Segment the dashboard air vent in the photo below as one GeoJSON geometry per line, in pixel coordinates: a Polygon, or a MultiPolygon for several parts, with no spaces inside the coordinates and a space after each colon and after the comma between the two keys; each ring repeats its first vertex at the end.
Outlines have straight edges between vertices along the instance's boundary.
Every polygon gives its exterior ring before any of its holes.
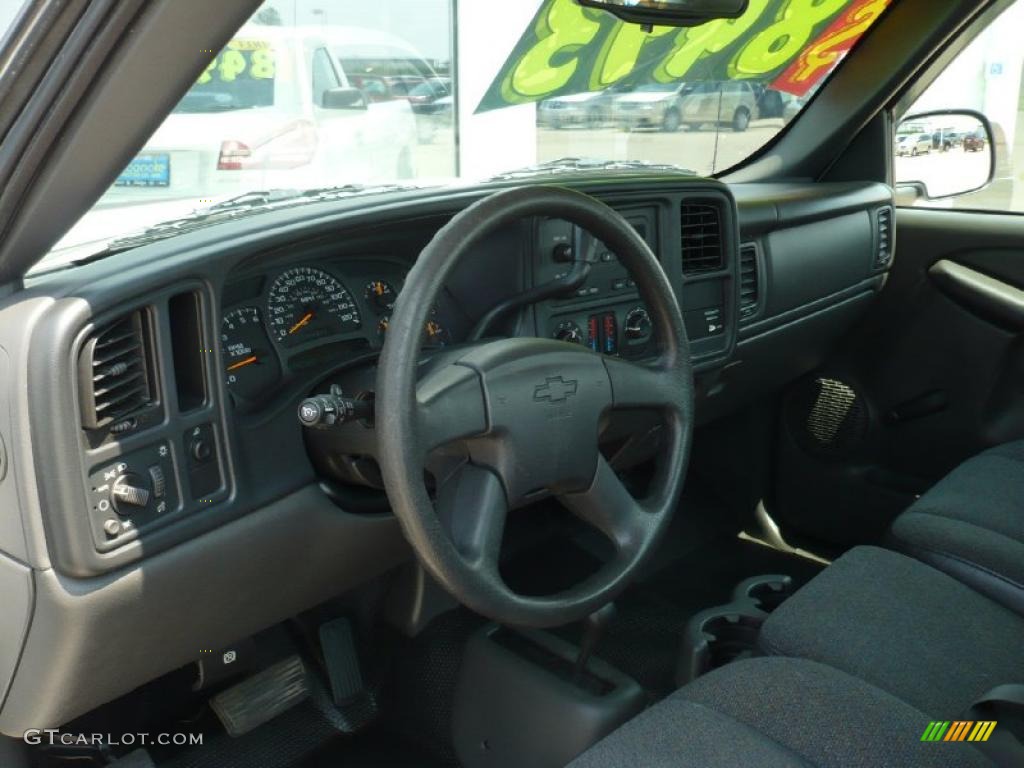
{"type": "Polygon", "coordinates": [[[886,207],[879,210],[877,216],[877,238],[878,250],[876,256],[876,267],[882,267],[886,266],[891,262],[893,253],[892,247],[893,229],[893,217],[894,213],[892,207],[886,207]]]}
{"type": "Polygon", "coordinates": [[[692,275],[721,270],[724,265],[724,251],[720,209],[718,205],[710,202],[684,202],[681,209],[682,261],[683,274],[692,275]]]}
{"type": "Polygon", "coordinates": [[[740,320],[752,317],[757,313],[760,295],[760,285],[758,263],[758,254],[756,245],[749,243],[740,247],[740,320]]]}
{"type": "Polygon", "coordinates": [[[83,347],[79,360],[79,374],[82,420],[83,427],[89,430],[103,428],[134,415],[152,402],[151,380],[148,362],[146,329],[143,311],[139,310],[103,326],[91,334],[83,347]]]}

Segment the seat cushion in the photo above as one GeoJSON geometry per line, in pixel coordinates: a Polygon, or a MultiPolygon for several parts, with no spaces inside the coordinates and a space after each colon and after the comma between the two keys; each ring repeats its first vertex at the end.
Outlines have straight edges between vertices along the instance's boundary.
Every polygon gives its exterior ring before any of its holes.
{"type": "Polygon", "coordinates": [[[894,547],[947,572],[967,584],[1024,615],[1024,441],[997,447],[968,460],[933,487],[894,522],[890,531],[890,542],[894,547]]]}
{"type": "Polygon", "coordinates": [[[885,767],[991,766],[990,762],[967,743],[935,745],[919,740],[931,719],[920,711],[881,690],[840,671],[812,661],[780,658],[760,658],[732,663],[697,680],[635,718],[573,762],[570,768],[734,768],[738,766],[778,767],[785,766],[885,767]]]}
{"type": "Polygon", "coordinates": [[[843,670],[902,699],[934,719],[955,720],[977,699],[997,685],[1024,681],[1024,618],[983,596],[948,575],[902,554],[863,546],[850,551],[789,598],[766,620],[759,637],[759,645],[765,653],[815,660],[843,670]]]}

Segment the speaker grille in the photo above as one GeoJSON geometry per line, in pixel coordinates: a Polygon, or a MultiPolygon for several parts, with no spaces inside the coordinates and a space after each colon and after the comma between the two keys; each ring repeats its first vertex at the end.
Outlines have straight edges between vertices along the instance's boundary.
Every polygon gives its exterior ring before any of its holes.
{"type": "Polygon", "coordinates": [[[802,448],[814,455],[831,458],[841,458],[850,455],[863,441],[869,427],[869,415],[863,399],[849,384],[832,378],[821,377],[806,380],[797,386],[789,401],[788,418],[791,433],[802,448]]]}

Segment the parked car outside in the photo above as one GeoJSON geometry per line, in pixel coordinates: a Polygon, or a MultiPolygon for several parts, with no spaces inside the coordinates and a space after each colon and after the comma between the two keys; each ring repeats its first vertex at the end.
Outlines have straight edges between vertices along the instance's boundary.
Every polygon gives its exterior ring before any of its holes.
{"type": "Polygon", "coordinates": [[[614,122],[620,129],[631,130],[641,128],[659,128],[668,132],[677,131],[683,122],[680,101],[683,91],[690,87],[685,83],[673,83],[665,84],[654,82],[641,85],[634,90],[620,94],[613,100],[611,110],[614,122]]]}
{"type": "Polygon", "coordinates": [[[435,114],[440,111],[436,101],[452,94],[451,80],[447,78],[433,78],[424,81],[410,90],[407,97],[413,111],[416,115],[429,114],[435,114]]]}
{"type": "Polygon", "coordinates": [[[582,126],[590,128],[599,128],[611,120],[613,102],[623,89],[613,87],[606,90],[587,92],[556,97],[542,101],[538,106],[538,124],[542,127],[557,129],[573,126],[582,126]]]}
{"type": "Polygon", "coordinates": [[[407,101],[371,105],[340,67],[319,30],[246,25],[218,55],[104,197],[104,203],[124,204],[199,198],[201,202],[253,189],[312,187],[346,183],[350,179],[409,177],[417,126],[407,101]]]}
{"type": "Polygon", "coordinates": [[[985,151],[987,142],[985,136],[978,132],[966,134],[963,139],[962,144],[965,152],[978,152],[985,151]]]}
{"type": "Polygon", "coordinates": [[[943,128],[932,133],[932,148],[941,152],[949,151],[960,143],[961,139],[958,133],[953,128],[943,128]]]}
{"type": "Polygon", "coordinates": [[[339,66],[356,85],[363,90],[371,104],[401,103],[413,112],[417,139],[421,144],[431,141],[436,130],[435,121],[422,119],[423,113],[417,110],[411,95],[425,84],[439,80],[439,75],[416,49],[401,38],[384,32],[338,26],[328,32],[329,45],[339,66]]]}
{"type": "Polygon", "coordinates": [[[426,81],[409,93],[409,102],[416,117],[418,135],[421,145],[433,142],[438,130],[453,127],[454,99],[450,80],[439,78],[431,81],[426,81]]]}
{"type": "Polygon", "coordinates": [[[757,97],[752,84],[742,80],[698,83],[683,92],[680,104],[683,126],[696,128],[703,124],[730,125],[736,133],[746,131],[755,114],[757,103],[757,97]]]}
{"type": "Polygon", "coordinates": [[[782,119],[785,123],[794,118],[804,107],[808,101],[808,97],[800,97],[790,93],[773,89],[759,89],[755,84],[754,89],[757,107],[756,112],[759,119],[782,119]]]}
{"type": "Polygon", "coordinates": [[[932,134],[920,133],[913,134],[902,134],[897,137],[896,146],[896,156],[910,156],[914,157],[923,154],[929,154],[933,146],[933,139],[932,134]]]}
{"type": "Polygon", "coordinates": [[[681,126],[696,128],[705,124],[729,124],[737,132],[746,131],[757,107],[757,98],[752,85],[746,81],[710,82],[695,83],[646,84],[617,98],[613,104],[617,126],[627,129],[658,127],[667,132],[677,131],[681,126]]]}

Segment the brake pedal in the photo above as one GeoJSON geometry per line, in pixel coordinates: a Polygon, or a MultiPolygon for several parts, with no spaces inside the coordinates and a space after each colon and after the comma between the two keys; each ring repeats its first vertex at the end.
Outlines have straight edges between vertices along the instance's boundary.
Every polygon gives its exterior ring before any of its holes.
{"type": "Polygon", "coordinates": [[[307,672],[300,656],[291,656],[215,696],[210,703],[228,734],[233,737],[239,737],[264,724],[308,698],[311,690],[307,672]]]}

